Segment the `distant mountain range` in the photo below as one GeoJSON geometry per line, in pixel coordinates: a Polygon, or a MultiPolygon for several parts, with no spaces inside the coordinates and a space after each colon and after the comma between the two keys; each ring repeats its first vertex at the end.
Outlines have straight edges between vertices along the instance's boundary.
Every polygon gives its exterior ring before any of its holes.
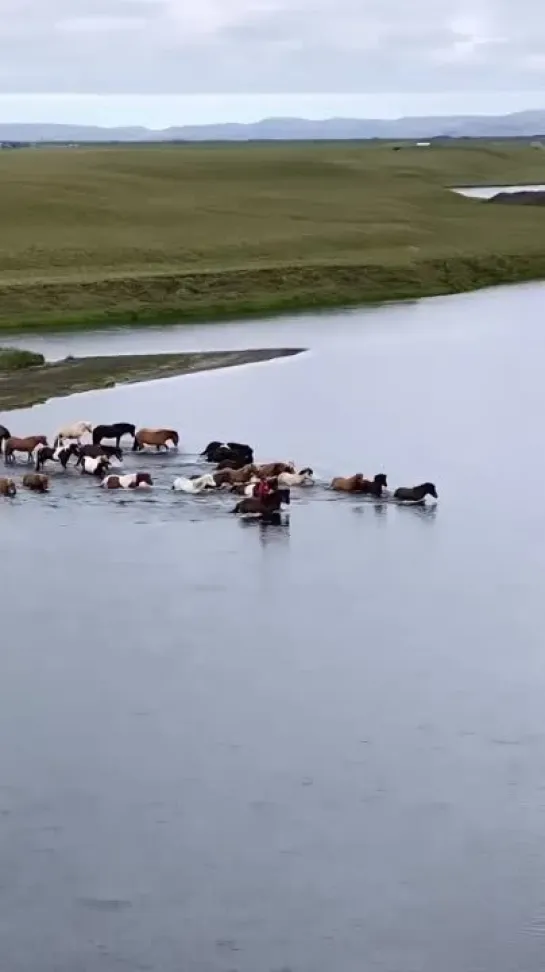
{"type": "Polygon", "coordinates": [[[155,131],[144,127],[120,127],[110,128],[80,125],[0,123],[0,142],[118,142],[221,141],[286,140],[421,139],[443,137],[515,137],[522,138],[545,136],[545,109],[519,112],[500,116],[470,116],[404,117],[392,120],[333,118],[316,121],[298,118],[269,118],[250,124],[232,123],[179,126],[155,131]]]}

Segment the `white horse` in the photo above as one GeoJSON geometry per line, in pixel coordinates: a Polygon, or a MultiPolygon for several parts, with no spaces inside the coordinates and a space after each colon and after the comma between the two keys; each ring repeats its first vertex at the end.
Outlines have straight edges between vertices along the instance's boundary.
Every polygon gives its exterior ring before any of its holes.
{"type": "Polygon", "coordinates": [[[280,488],[290,488],[294,486],[313,485],[314,483],[314,477],[313,470],[308,467],[303,469],[298,473],[283,472],[278,475],[278,484],[280,488]]]}
{"type": "Polygon", "coordinates": [[[210,489],[217,489],[216,482],[211,474],[205,474],[195,478],[179,477],[175,479],[171,489],[191,494],[198,494],[210,489]]]}
{"type": "Polygon", "coordinates": [[[91,434],[93,429],[92,423],[85,421],[81,421],[70,425],[64,426],[58,431],[54,441],[54,447],[58,446],[66,439],[77,441],[79,443],[82,438],[87,433],[91,434]]]}

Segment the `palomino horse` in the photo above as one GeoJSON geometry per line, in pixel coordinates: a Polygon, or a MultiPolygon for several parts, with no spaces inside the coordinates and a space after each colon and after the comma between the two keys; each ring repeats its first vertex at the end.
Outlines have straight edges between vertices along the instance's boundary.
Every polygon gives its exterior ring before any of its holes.
{"type": "Polygon", "coordinates": [[[279,513],[283,504],[290,505],[290,493],[289,489],[279,489],[270,493],[263,498],[252,497],[246,497],[239,502],[233,510],[234,513],[241,514],[251,514],[259,516],[265,519],[271,517],[277,516],[279,513]]]}
{"type": "Polygon", "coordinates": [[[49,490],[49,480],[46,474],[38,473],[26,473],[23,478],[22,483],[25,488],[35,492],[44,493],[49,490]]]}
{"type": "Polygon", "coordinates": [[[85,421],[81,421],[63,427],[58,431],[54,441],[54,446],[56,447],[62,443],[65,439],[74,440],[79,442],[83,436],[87,433],[91,434],[93,428],[92,423],[85,421]]]}
{"type": "Polygon", "coordinates": [[[425,501],[427,494],[436,499],[438,498],[437,490],[434,484],[430,482],[427,482],[411,488],[403,487],[398,488],[394,491],[393,498],[402,502],[421,503],[425,501]]]}
{"type": "Polygon", "coordinates": [[[221,443],[217,440],[209,443],[200,455],[205,457],[208,462],[215,463],[219,463],[226,460],[233,463],[232,468],[239,468],[244,465],[253,463],[254,457],[253,450],[249,445],[233,442],[221,443]]]}
{"type": "Polygon", "coordinates": [[[0,454],[2,451],[2,445],[5,440],[10,438],[11,434],[7,427],[0,425],[0,454]]]}
{"type": "Polygon", "coordinates": [[[174,447],[177,447],[179,442],[179,435],[175,430],[169,429],[156,429],[145,428],[137,430],[134,440],[133,447],[133,451],[140,451],[145,446],[154,446],[158,452],[162,448],[168,449],[168,441],[172,442],[174,447]]]}
{"type": "Polygon", "coordinates": [[[24,438],[10,437],[4,442],[4,455],[6,464],[15,462],[14,452],[22,452],[27,454],[27,461],[30,462],[34,451],[38,445],[44,446],[48,446],[47,437],[42,435],[37,435],[24,438]]]}
{"type": "Polygon", "coordinates": [[[307,485],[313,485],[314,481],[313,475],[314,477],[313,471],[310,467],[306,467],[298,473],[283,472],[278,475],[278,482],[280,487],[289,487],[307,485]]]}
{"type": "Polygon", "coordinates": [[[12,479],[4,477],[0,477],[0,496],[11,497],[15,496],[17,491],[15,483],[12,479]]]}
{"type": "Polygon", "coordinates": [[[102,481],[101,486],[107,489],[125,489],[150,488],[154,485],[152,479],[149,473],[144,473],[140,472],[121,476],[113,475],[106,476],[102,481]]]}
{"type": "Polygon", "coordinates": [[[129,423],[115,423],[111,425],[99,425],[94,428],[92,434],[92,440],[94,445],[99,445],[103,439],[111,439],[115,440],[116,448],[119,449],[121,440],[124,435],[130,435],[134,439],[136,432],[135,426],[129,423]]]}
{"type": "Polygon", "coordinates": [[[175,479],[172,486],[172,490],[192,494],[199,494],[207,490],[218,488],[212,474],[205,474],[204,475],[191,477],[179,477],[175,479]]]}

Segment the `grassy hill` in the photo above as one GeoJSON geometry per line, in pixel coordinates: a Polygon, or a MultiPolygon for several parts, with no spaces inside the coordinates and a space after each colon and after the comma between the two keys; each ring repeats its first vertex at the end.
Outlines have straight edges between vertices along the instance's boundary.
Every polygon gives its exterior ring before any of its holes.
{"type": "Polygon", "coordinates": [[[489,205],[450,193],[448,185],[545,182],[545,151],[506,142],[468,142],[425,148],[340,143],[321,143],[29,149],[0,153],[0,328],[22,325],[83,324],[102,320],[179,319],[339,304],[458,291],[497,282],[545,277],[545,215],[539,208],[489,205]]]}

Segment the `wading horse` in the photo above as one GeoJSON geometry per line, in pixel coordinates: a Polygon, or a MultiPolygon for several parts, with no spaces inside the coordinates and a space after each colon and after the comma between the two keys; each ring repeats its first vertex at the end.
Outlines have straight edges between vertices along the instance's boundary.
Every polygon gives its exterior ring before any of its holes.
{"type": "Polygon", "coordinates": [[[168,452],[168,442],[172,442],[173,446],[176,448],[179,442],[179,436],[177,431],[170,429],[158,429],[145,428],[137,430],[134,440],[133,447],[133,451],[141,451],[144,446],[154,446],[158,452],[164,447],[168,452]]]}
{"type": "Polygon", "coordinates": [[[4,477],[0,477],[0,496],[9,497],[15,496],[17,491],[15,483],[12,479],[4,477]]]}
{"type": "Polygon", "coordinates": [[[0,454],[3,450],[3,442],[11,437],[11,434],[7,427],[0,425],[0,454]]]}
{"type": "Polygon", "coordinates": [[[99,445],[103,439],[108,439],[115,440],[116,448],[119,449],[122,437],[129,434],[134,440],[136,433],[136,429],[134,425],[129,423],[115,423],[111,425],[99,425],[94,428],[92,434],[92,440],[94,445],[99,445]]]}
{"type": "Polygon", "coordinates": [[[44,493],[49,490],[49,480],[46,474],[38,473],[26,473],[23,478],[22,483],[25,488],[35,492],[44,493]]]}
{"type": "Polygon", "coordinates": [[[35,453],[36,459],[35,468],[37,472],[41,472],[46,461],[52,461],[58,463],[65,469],[71,456],[78,454],[78,447],[74,442],[69,445],[62,445],[55,448],[48,446],[40,446],[36,448],[35,453]]]}
{"type": "Polygon", "coordinates": [[[27,461],[30,462],[34,451],[38,445],[48,447],[47,437],[42,435],[37,435],[24,438],[10,437],[4,441],[4,456],[6,465],[15,461],[15,452],[27,453],[27,461]]]}
{"type": "Polygon", "coordinates": [[[74,446],[78,459],[76,466],[81,465],[84,457],[97,458],[103,456],[109,459],[115,458],[121,463],[123,456],[121,448],[114,446],[91,444],[74,446]]]}
{"type": "Polygon", "coordinates": [[[54,441],[54,446],[56,447],[60,445],[65,439],[78,441],[78,444],[86,433],[92,434],[92,423],[85,421],[80,421],[70,425],[64,426],[58,431],[54,441]]]}
{"type": "Polygon", "coordinates": [[[278,489],[261,498],[251,497],[246,497],[239,502],[232,511],[237,514],[259,516],[264,519],[277,517],[279,515],[282,505],[290,505],[290,493],[289,489],[278,489]]]}
{"type": "Polygon", "coordinates": [[[253,463],[254,457],[253,450],[249,445],[240,443],[232,442],[222,443],[218,441],[214,441],[209,443],[200,455],[206,457],[206,460],[211,463],[219,463],[226,460],[234,464],[230,468],[239,468],[242,466],[253,463]]]}
{"type": "Polygon", "coordinates": [[[105,477],[100,485],[104,488],[109,489],[126,489],[149,488],[153,487],[153,482],[149,473],[141,472],[121,476],[113,475],[109,475],[105,477]]]}
{"type": "Polygon", "coordinates": [[[401,487],[396,489],[393,495],[395,499],[401,502],[420,503],[424,503],[426,496],[429,495],[435,499],[439,498],[434,483],[428,482],[417,486],[409,488],[405,487],[401,487]]]}

